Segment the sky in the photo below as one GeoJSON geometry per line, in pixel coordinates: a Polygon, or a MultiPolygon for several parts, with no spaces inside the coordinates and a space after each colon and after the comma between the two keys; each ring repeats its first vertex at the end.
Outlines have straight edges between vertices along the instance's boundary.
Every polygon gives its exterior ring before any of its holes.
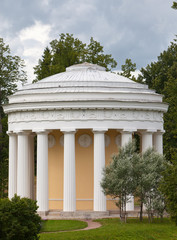
{"type": "Polygon", "coordinates": [[[118,63],[117,70],[121,69],[121,65],[124,64],[126,58],[131,58],[133,63],[137,63],[137,69],[145,67],[153,61],[155,61],[162,51],[166,50],[177,34],[177,10],[173,10],[171,7],[173,1],[167,0],[0,0],[0,37],[4,39],[4,42],[10,46],[12,55],[18,55],[25,61],[28,78],[29,83],[35,78],[33,68],[37,64],[43,53],[45,47],[49,46],[50,40],[59,39],[59,34],[64,33],[68,33],[72,34],[83,42],[88,44],[91,37],[100,42],[104,49],[104,54],[111,54],[118,63]]]}

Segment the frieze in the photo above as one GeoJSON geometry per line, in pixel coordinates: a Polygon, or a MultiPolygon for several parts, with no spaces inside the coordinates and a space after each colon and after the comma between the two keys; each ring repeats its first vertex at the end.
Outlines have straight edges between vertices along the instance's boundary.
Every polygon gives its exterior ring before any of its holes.
{"type": "Polygon", "coordinates": [[[66,110],[44,111],[22,112],[11,113],[9,114],[8,119],[9,123],[19,122],[23,122],[54,121],[68,121],[73,120],[71,121],[77,120],[75,121],[82,120],[115,120],[119,121],[123,120],[148,121],[155,121],[162,122],[163,120],[163,113],[159,112],[147,111],[136,111],[128,110],[130,111],[122,110],[85,110],[79,109],[81,110],[66,110]]]}

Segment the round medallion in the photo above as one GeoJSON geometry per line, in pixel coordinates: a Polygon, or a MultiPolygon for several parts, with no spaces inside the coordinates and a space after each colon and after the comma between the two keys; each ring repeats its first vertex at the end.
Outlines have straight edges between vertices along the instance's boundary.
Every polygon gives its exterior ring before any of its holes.
{"type": "Polygon", "coordinates": [[[78,140],[79,143],[81,147],[89,147],[91,145],[92,141],[91,137],[87,134],[84,134],[80,136],[78,140]]]}
{"type": "Polygon", "coordinates": [[[121,147],[121,134],[118,134],[115,138],[115,142],[118,147],[121,147]]]}
{"type": "Polygon", "coordinates": [[[50,148],[54,147],[54,146],[56,143],[55,137],[52,135],[48,135],[48,147],[50,148]]]}
{"type": "Polygon", "coordinates": [[[110,143],[110,138],[106,133],[105,135],[105,146],[108,147],[110,143]]]}
{"type": "Polygon", "coordinates": [[[61,146],[64,146],[64,135],[60,136],[60,137],[59,141],[61,146]]]}

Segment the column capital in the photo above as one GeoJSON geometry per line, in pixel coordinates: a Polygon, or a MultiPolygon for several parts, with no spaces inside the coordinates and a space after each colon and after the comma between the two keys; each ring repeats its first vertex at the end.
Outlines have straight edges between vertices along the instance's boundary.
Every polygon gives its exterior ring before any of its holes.
{"type": "Polygon", "coordinates": [[[28,135],[32,132],[28,130],[18,130],[13,132],[16,133],[18,135],[28,135]]]}
{"type": "Polygon", "coordinates": [[[108,128],[93,128],[92,132],[93,130],[93,133],[104,133],[108,131],[108,128]]]}
{"type": "Polygon", "coordinates": [[[11,131],[6,131],[6,134],[9,136],[16,136],[17,134],[15,132],[11,131]]]}
{"type": "Polygon", "coordinates": [[[162,136],[165,132],[165,130],[156,130],[158,131],[154,133],[157,134],[162,134],[162,136]]]}
{"type": "Polygon", "coordinates": [[[74,128],[63,128],[59,130],[62,132],[65,133],[75,133],[77,130],[74,128]]]}
{"type": "Polygon", "coordinates": [[[147,129],[139,131],[142,135],[145,134],[149,134],[147,133],[151,134],[150,133],[152,134],[157,132],[157,130],[153,129],[147,129]]]}
{"type": "Polygon", "coordinates": [[[52,130],[42,129],[33,129],[32,132],[38,134],[49,134],[51,131],[52,130]]]}
{"type": "Polygon", "coordinates": [[[117,130],[118,131],[121,133],[133,133],[137,131],[137,129],[133,128],[135,129],[129,129],[123,128],[125,129],[117,130]]]}

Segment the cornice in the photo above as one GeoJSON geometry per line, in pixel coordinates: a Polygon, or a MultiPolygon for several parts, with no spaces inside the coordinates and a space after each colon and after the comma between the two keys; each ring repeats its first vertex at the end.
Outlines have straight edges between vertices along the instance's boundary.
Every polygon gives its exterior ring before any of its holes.
{"type": "Polygon", "coordinates": [[[3,106],[5,113],[10,114],[8,113],[18,112],[39,111],[45,111],[62,110],[66,109],[67,110],[76,110],[78,109],[89,110],[106,109],[111,110],[109,109],[118,110],[134,110],[141,111],[139,110],[151,111],[155,111],[166,112],[168,108],[168,104],[159,102],[148,102],[130,101],[132,102],[126,101],[114,101],[110,100],[106,101],[93,101],[89,100],[91,101],[81,101],[75,102],[71,101],[61,102],[55,101],[57,102],[51,102],[47,101],[34,104],[36,103],[27,102],[22,104],[20,103],[15,103],[7,104],[3,106]]]}

